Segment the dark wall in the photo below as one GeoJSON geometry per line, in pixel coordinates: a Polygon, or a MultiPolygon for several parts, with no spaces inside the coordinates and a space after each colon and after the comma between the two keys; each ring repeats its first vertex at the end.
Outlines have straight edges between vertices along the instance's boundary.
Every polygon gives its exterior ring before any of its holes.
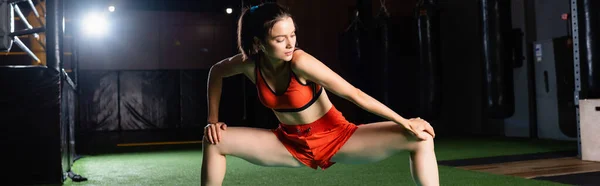
{"type": "Polygon", "coordinates": [[[146,70],[169,69],[207,69],[213,64],[220,60],[233,55],[235,51],[235,16],[222,13],[161,12],[155,11],[121,11],[110,15],[108,21],[111,25],[108,34],[102,37],[95,37],[82,35],[77,39],[80,68],[94,70],[146,70]]]}
{"type": "Polygon", "coordinates": [[[567,21],[562,20],[560,16],[564,13],[568,13],[570,16],[570,0],[535,0],[535,14],[536,18],[535,23],[537,34],[536,40],[548,40],[559,37],[566,36],[570,31],[570,26],[567,21]]]}
{"type": "MultiPolygon", "coordinates": [[[[73,61],[78,61],[81,81],[81,114],[78,123],[78,152],[89,153],[109,152],[115,150],[116,144],[128,143],[166,141],[201,140],[201,129],[206,123],[206,80],[208,69],[215,63],[236,53],[235,46],[235,27],[236,13],[229,15],[224,12],[224,8],[219,11],[208,11],[180,6],[174,8],[155,6],[151,3],[167,3],[160,1],[137,1],[131,5],[143,3],[145,7],[125,6],[117,6],[117,11],[108,14],[107,20],[110,24],[109,33],[100,37],[73,33],[73,61]]],[[[243,96],[240,77],[236,77],[225,80],[222,109],[228,109],[220,114],[226,123],[231,121],[230,125],[242,125],[242,120],[240,103],[243,96]]],[[[78,21],[74,18],[71,22],[74,29],[78,29],[78,21]]],[[[74,12],[73,15],[83,15],[87,12],[74,12]]],[[[79,3],[71,6],[84,6],[79,3]]]]}
{"type": "Polygon", "coordinates": [[[440,5],[441,10],[440,14],[441,30],[441,51],[442,77],[443,81],[442,86],[442,116],[446,129],[456,134],[481,134],[486,126],[483,124],[482,109],[482,85],[483,81],[482,74],[483,65],[481,53],[482,46],[480,30],[481,24],[478,0],[464,0],[464,1],[448,3],[440,5]]]}

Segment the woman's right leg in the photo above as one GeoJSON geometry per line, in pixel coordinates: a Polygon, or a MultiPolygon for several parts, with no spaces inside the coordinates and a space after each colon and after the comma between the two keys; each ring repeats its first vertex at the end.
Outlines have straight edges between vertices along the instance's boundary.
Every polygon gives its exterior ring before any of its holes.
{"type": "Polygon", "coordinates": [[[203,156],[201,174],[201,186],[221,186],[224,178],[226,170],[226,155],[236,156],[256,165],[280,167],[300,167],[304,166],[301,162],[297,161],[290,153],[271,130],[242,127],[229,127],[225,130],[219,129],[222,133],[222,140],[217,144],[211,144],[205,139],[203,143],[203,156]]]}

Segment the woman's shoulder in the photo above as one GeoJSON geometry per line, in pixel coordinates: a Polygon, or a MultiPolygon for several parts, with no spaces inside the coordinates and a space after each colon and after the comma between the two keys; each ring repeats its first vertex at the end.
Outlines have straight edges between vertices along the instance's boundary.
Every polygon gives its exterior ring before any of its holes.
{"type": "Polygon", "coordinates": [[[303,50],[299,49],[298,49],[294,51],[293,56],[291,61],[290,61],[293,67],[296,67],[309,64],[313,62],[317,59],[307,52],[303,50]]]}
{"type": "MultiPolygon", "coordinates": [[[[305,50],[304,52],[304,50],[299,48],[295,48],[293,54],[295,58],[297,56],[295,55],[307,54],[305,50]]],[[[293,58],[292,59],[293,61],[293,58]]]]}
{"type": "Polygon", "coordinates": [[[255,65],[254,66],[255,63],[253,59],[247,58],[242,54],[237,54],[235,55],[227,58],[219,62],[219,64],[225,68],[229,68],[235,71],[236,72],[242,72],[247,73],[253,69],[254,69],[255,65]]]}
{"type": "Polygon", "coordinates": [[[229,58],[230,61],[235,61],[234,63],[240,64],[239,65],[239,66],[248,67],[254,67],[255,61],[252,59],[243,55],[244,54],[239,53],[229,58]]]}
{"type": "Polygon", "coordinates": [[[310,55],[310,54],[305,51],[301,49],[295,49],[293,53],[293,56],[291,61],[289,61],[293,63],[291,64],[296,64],[304,62],[310,55]]]}

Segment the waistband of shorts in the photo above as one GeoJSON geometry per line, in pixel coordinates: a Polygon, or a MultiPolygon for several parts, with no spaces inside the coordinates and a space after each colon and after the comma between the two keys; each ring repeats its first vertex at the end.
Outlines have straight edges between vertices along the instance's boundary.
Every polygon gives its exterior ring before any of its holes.
{"type": "Polygon", "coordinates": [[[289,134],[296,134],[310,132],[320,132],[328,130],[336,126],[347,122],[340,111],[338,111],[333,105],[328,112],[314,122],[307,124],[291,125],[280,123],[279,127],[289,134]]]}

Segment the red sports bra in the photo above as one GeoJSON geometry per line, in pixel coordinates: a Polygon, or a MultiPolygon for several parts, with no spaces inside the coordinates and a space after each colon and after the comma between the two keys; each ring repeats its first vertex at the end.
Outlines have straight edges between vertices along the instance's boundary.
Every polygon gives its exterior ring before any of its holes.
{"type": "Polygon", "coordinates": [[[263,105],[276,111],[281,112],[299,112],[311,106],[319,97],[322,91],[322,87],[314,82],[307,82],[307,84],[302,84],[298,78],[290,68],[290,73],[289,82],[286,91],[278,95],[267,84],[261,72],[258,62],[256,62],[255,72],[256,78],[256,83],[259,99],[263,105]]]}

